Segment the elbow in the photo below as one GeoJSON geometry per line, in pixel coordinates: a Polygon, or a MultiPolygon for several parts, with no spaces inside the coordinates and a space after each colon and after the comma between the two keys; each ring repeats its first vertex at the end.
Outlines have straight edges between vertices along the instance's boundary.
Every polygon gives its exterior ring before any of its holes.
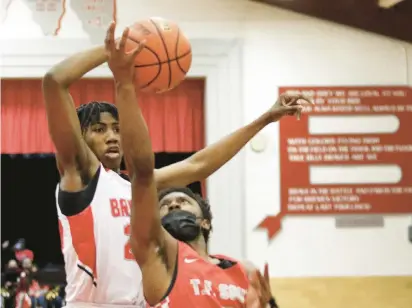
{"type": "Polygon", "coordinates": [[[69,86],[69,82],[64,79],[54,68],[51,68],[43,77],[43,87],[56,87],[56,86],[64,88],[68,88],[69,86]]]}
{"type": "Polygon", "coordinates": [[[131,250],[135,259],[139,266],[143,266],[146,262],[148,258],[148,251],[150,247],[150,246],[149,242],[142,241],[137,239],[133,236],[131,236],[129,240],[131,250]]]}

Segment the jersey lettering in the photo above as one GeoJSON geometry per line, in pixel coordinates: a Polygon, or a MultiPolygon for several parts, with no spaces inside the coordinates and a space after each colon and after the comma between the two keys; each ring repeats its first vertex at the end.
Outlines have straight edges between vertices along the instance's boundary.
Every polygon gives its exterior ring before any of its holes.
{"type": "Polygon", "coordinates": [[[202,295],[214,296],[213,292],[212,291],[212,282],[208,280],[204,280],[204,284],[202,292],[201,290],[202,295]]]}
{"type": "Polygon", "coordinates": [[[201,281],[200,279],[190,279],[190,283],[193,288],[194,295],[198,296],[203,295],[215,297],[218,296],[220,299],[225,300],[237,301],[241,303],[245,303],[246,290],[238,286],[231,284],[219,284],[217,290],[218,294],[213,293],[213,289],[212,282],[208,280],[201,281]]]}
{"type": "Polygon", "coordinates": [[[219,290],[219,295],[221,299],[226,300],[238,301],[242,303],[246,302],[245,301],[246,290],[235,285],[229,284],[219,284],[218,288],[219,290]]]}
{"type": "Polygon", "coordinates": [[[200,295],[200,280],[198,279],[191,279],[190,282],[191,286],[192,284],[193,290],[195,295],[200,295]]]}
{"type": "Polygon", "coordinates": [[[124,258],[127,260],[135,260],[134,255],[133,255],[131,247],[129,238],[131,234],[131,228],[130,224],[127,224],[124,228],[124,233],[128,238],[126,243],[124,247],[124,258]]]}
{"type": "Polygon", "coordinates": [[[109,200],[110,202],[111,213],[113,217],[130,217],[131,209],[130,211],[131,205],[131,200],[121,199],[115,199],[113,198],[109,200]]]}

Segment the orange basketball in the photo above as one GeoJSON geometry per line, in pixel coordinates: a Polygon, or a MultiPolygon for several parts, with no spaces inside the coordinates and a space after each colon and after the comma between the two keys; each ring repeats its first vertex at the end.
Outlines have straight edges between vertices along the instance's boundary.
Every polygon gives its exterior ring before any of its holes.
{"type": "Polygon", "coordinates": [[[126,45],[127,51],[135,48],[140,41],[146,40],[145,47],[137,56],[135,62],[137,83],[142,91],[164,92],[174,88],[184,79],[191,66],[192,55],[190,42],[182,32],[176,23],[160,18],[151,18],[147,20],[137,22],[130,26],[129,36],[126,45]]]}

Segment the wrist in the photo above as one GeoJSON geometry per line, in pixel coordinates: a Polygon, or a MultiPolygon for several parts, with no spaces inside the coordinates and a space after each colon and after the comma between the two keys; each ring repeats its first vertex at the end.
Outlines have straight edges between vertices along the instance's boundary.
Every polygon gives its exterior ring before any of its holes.
{"type": "Polygon", "coordinates": [[[135,85],[133,81],[134,80],[129,80],[127,79],[123,80],[119,79],[121,80],[115,80],[115,83],[116,89],[131,89],[135,90],[135,85]]]}
{"type": "Polygon", "coordinates": [[[258,118],[258,122],[261,123],[262,126],[265,126],[273,122],[273,119],[272,115],[270,111],[267,111],[258,118]]]}

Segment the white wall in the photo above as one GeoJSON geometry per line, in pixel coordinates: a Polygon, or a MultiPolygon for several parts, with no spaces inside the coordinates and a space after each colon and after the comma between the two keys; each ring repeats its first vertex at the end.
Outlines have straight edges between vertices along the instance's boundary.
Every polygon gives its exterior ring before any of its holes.
{"type": "MultiPolygon", "coordinates": [[[[212,142],[239,126],[252,120],[268,108],[276,99],[279,86],[314,85],[412,85],[407,76],[412,73],[412,45],[324,22],[242,0],[214,0],[202,1],[192,0],[166,1],[120,0],[118,9],[120,27],[145,16],[164,16],[178,21],[192,41],[194,53],[194,62],[190,76],[207,76],[207,143],[212,142]]],[[[385,227],[381,229],[337,230],[332,217],[288,217],[283,220],[282,231],[268,245],[266,233],[254,229],[266,215],[274,215],[279,209],[279,175],[278,126],[272,124],[261,133],[269,140],[267,150],[257,155],[248,147],[234,160],[209,180],[209,196],[214,207],[215,221],[215,238],[212,243],[212,252],[227,253],[237,257],[246,257],[259,264],[269,259],[271,276],[412,275],[412,245],[407,242],[406,230],[411,220],[408,216],[385,216],[385,227]]],[[[18,0],[14,0],[4,26],[0,33],[1,38],[14,38],[6,44],[1,44],[4,53],[3,76],[39,76],[51,65],[66,55],[88,45],[87,39],[74,15],[69,12],[63,22],[60,38],[44,39],[40,30],[28,20],[26,27],[30,32],[22,30],[22,5],[17,12],[18,0]],[[30,50],[21,46],[31,46],[30,50]]],[[[109,76],[107,69],[101,68],[88,76],[109,76]]]]}
{"type": "MultiPolygon", "coordinates": [[[[243,96],[245,107],[244,114],[246,122],[254,118],[275,100],[278,86],[317,85],[412,85],[412,81],[407,79],[407,73],[412,74],[412,46],[342,27],[309,19],[297,20],[291,19],[268,23],[260,22],[249,23],[244,35],[245,42],[243,63],[244,81],[243,96]],[[408,53],[409,67],[405,61],[408,53]]],[[[282,231],[277,235],[268,248],[266,235],[260,231],[248,233],[248,257],[262,263],[267,256],[261,252],[266,250],[271,262],[271,274],[279,276],[390,275],[412,275],[412,244],[407,241],[407,227],[411,222],[410,216],[386,216],[384,228],[348,230],[336,230],[332,216],[314,217],[286,217],[282,222],[282,231]]],[[[271,140],[266,152],[258,155],[248,149],[246,153],[246,169],[245,174],[247,225],[250,231],[267,215],[275,213],[273,200],[279,201],[279,156],[277,139],[278,125],[272,125],[262,133],[271,140]]]]}

